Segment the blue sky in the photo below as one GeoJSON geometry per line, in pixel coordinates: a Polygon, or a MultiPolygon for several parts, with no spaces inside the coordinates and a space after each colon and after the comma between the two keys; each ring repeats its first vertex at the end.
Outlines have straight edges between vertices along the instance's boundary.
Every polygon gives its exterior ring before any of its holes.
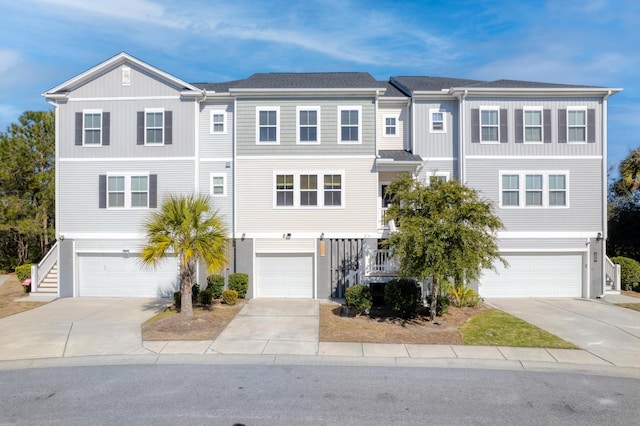
{"type": "Polygon", "coordinates": [[[640,144],[640,6],[638,0],[378,1],[333,0],[277,1],[236,0],[232,1],[204,0],[0,0],[0,130],[4,131],[23,111],[48,109],[42,93],[118,53],[124,51],[187,82],[215,82],[245,78],[255,72],[368,71],[377,79],[385,80],[392,75],[423,75],[495,80],[503,78],[624,88],[623,92],[609,99],[609,163],[614,165],[640,144]]]}

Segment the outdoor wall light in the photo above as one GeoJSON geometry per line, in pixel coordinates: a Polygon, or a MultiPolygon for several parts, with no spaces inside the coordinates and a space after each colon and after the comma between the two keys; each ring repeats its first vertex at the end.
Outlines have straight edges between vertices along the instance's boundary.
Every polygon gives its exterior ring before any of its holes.
{"type": "Polygon", "coordinates": [[[286,239],[290,239],[291,237],[291,233],[285,233],[284,235],[283,233],[283,238],[286,239]]]}
{"type": "Polygon", "coordinates": [[[63,234],[59,234],[59,239],[60,241],[64,241],[64,236],[63,234]]]}
{"type": "Polygon", "coordinates": [[[596,241],[598,242],[602,241],[603,237],[602,239],[602,233],[600,232],[597,233],[596,241]]]}
{"type": "Polygon", "coordinates": [[[321,233],[320,238],[321,242],[324,238],[325,234],[323,233],[321,233]]]}
{"type": "Polygon", "coordinates": [[[241,236],[241,241],[244,241],[246,236],[246,235],[244,232],[241,236]]]}

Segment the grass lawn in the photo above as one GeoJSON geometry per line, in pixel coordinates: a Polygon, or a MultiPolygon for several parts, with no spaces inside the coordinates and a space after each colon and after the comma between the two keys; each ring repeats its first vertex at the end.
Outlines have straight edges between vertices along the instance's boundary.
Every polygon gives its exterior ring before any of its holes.
{"type": "Polygon", "coordinates": [[[617,306],[619,306],[630,309],[638,311],[640,311],[640,303],[624,303],[620,304],[617,304],[617,306]]]}
{"type": "Polygon", "coordinates": [[[465,345],[481,345],[541,348],[578,349],[576,346],[556,336],[502,311],[493,309],[479,314],[469,319],[459,330],[465,345]]]}
{"type": "Polygon", "coordinates": [[[25,298],[29,295],[24,292],[23,287],[14,273],[9,275],[9,277],[0,288],[0,318],[38,307],[46,303],[47,302],[23,302],[15,299],[25,298]]]}

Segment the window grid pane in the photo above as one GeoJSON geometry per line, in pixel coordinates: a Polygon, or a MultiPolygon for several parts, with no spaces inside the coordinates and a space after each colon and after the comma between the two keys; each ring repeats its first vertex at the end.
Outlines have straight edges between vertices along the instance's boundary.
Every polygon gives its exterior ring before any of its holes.
{"type": "Polygon", "coordinates": [[[293,191],[294,187],[293,182],[293,175],[276,175],[276,205],[281,206],[288,206],[293,205],[293,191]]]}
{"type": "Polygon", "coordinates": [[[108,176],[108,207],[125,207],[125,180],[124,176],[108,176]]]}
{"type": "Polygon", "coordinates": [[[327,206],[341,206],[341,175],[324,175],[324,204],[327,206]]]}
{"type": "Polygon", "coordinates": [[[498,135],[499,124],[498,119],[498,111],[494,110],[481,110],[481,137],[482,141],[492,141],[496,142],[499,140],[498,135]]]}
{"type": "Polygon", "coordinates": [[[146,143],[163,143],[163,112],[147,112],[146,115],[146,143]]]}
{"type": "Polygon", "coordinates": [[[317,111],[313,110],[301,110],[299,119],[300,123],[300,142],[317,142],[317,111]]]}
{"type": "Polygon", "coordinates": [[[84,120],[85,138],[84,143],[88,145],[95,144],[101,144],[101,113],[88,113],[84,115],[84,120]]]}
{"type": "Polygon", "coordinates": [[[572,111],[571,109],[568,113],[568,141],[573,142],[586,142],[586,111],[582,110],[578,110],[572,111]]]}
{"type": "Polygon", "coordinates": [[[259,114],[259,140],[262,142],[277,142],[277,111],[260,111],[259,114]]]}
{"type": "Polygon", "coordinates": [[[526,206],[542,206],[542,175],[525,175],[526,187],[526,206]]]}
{"type": "Polygon", "coordinates": [[[341,141],[358,141],[358,110],[341,110],[341,141]]]}

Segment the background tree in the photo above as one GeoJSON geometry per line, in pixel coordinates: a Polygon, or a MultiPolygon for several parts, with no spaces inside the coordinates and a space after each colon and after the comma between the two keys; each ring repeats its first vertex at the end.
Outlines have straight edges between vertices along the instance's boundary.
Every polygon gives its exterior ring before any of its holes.
{"type": "Polygon", "coordinates": [[[142,249],[141,258],[144,264],[156,266],[161,259],[169,254],[177,255],[181,296],[181,318],[186,319],[193,318],[192,300],[191,296],[196,268],[196,263],[200,260],[206,263],[209,272],[220,271],[227,263],[227,247],[226,231],[217,211],[212,211],[210,207],[210,200],[207,195],[191,195],[182,196],[172,195],[163,203],[159,210],[152,212],[145,221],[144,225],[147,241],[146,246],[142,249]]]}
{"type": "Polygon", "coordinates": [[[640,148],[630,151],[629,155],[619,164],[619,173],[620,177],[614,184],[614,189],[617,194],[623,196],[629,196],[640,187],[640,148]]]}
{"type": "Polygon", "coordinates": [[[394,220],[398,230],[390,235],[389,243],[399,263],[399,274],[404,277],[411,277],[422,280],[432,277],[431,294],[431,320],[435,320],[438,287],[441,280],[454,280],[458,285],[480,277],[483,268],[493,268],[493,263],[496,259],[506,263],[499,254],[496,242],[496,232],[503,228],[502,222],[493,212],[492,203],[480,199],[478,192],[453,180],[446,182],[435,179],[427,187],[409,175],[403,175],[390,184],[389,191],[392,195],[391,205],[387,212],[388,218],[394,220]]]}
{"type": "MultiPolygon", "coordinates": [[[[608,220],[607,255],[611,257],[622,256],[640,261],[640,191],[636,191],[640,184],[640,148],[630,151],[628,156],[618,165],[618,179],[609,179],[608,200],[608,220]]],[[[610,168],[610,177],[614,170],[610,168]]]]}
{"type": "Polygon", "coordinates": [[[11,125],[5,133],[0,134],[0,210],[0,236],[4,242],[1,253],[0,267],[7,268],[18,266],[9,264],[16,261],[18,265],[29,261],[37,261],[45,255],[54,241],[55,217],[55,139],[54,126],[55,120],[53,111],[41,112],[28,111],[19,116],[19,122],[11,125]]]}

